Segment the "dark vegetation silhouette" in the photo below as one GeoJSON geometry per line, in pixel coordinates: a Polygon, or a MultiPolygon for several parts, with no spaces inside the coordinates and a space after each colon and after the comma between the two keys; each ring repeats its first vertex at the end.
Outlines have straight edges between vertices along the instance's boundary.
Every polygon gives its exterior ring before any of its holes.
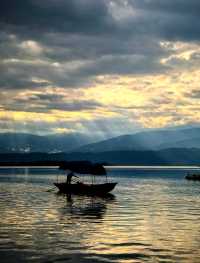
{"type": "Polygon", "coordinates": [[[95,153],[82,153],[78,152],[70,153],[59,153],[55,154],[41,153],[12,153],[6,154],[4,153],[0,154],[0,165],[13,166],[23,165],[36,166],[60,166],[63,162],[68,161],[77,161],[75,160],[83,161],[87,160],[88,161],[113,165],[200,165],[200,149],[194,149],[196,148],[189,149],[179,148],[181,149],[172,148],[158,151],[114,151],[95,153]]]}

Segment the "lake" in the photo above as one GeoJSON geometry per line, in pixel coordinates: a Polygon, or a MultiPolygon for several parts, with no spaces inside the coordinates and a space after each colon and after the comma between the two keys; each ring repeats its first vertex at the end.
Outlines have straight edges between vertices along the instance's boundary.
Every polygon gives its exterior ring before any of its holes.
{"type": "MultiPolygon", "coordinates": [[[[15,168],[0,168],[0,257],[2,262],[61,262],[93,263],[116,262],[126,263],[133,262],[181,262],[200,263],[200,182],[193,182],[183,179],[189,170],[200,171],[198,167],[191,168],[187,167],[116,167],[115,169],[108,167],[109,180],[119,182],[111,197],[105,198],[98,198],[73,196],[70,203],[65,196],[57,194],[52,185],[59,175],[64,177],[58,169],[49,168],[43,169],[15,168]]],[[[85,176],[84,181],[91,180],[85,176]]]]}

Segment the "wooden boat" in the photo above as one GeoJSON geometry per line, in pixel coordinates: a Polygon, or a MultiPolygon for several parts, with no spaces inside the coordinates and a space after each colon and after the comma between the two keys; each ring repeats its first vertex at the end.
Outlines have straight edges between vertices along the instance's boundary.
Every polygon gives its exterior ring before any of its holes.
{"type": "Polygon", "coordinates": [[[97,163],[92,163],[88,161],[73,161],[69,162],[64,162],[60,165],[60,169],[65,171],[68,172],[67,177],[67,181],[65,182],[58,182],[58,177],[56,182],[54,184],[59,190],[59,192],[67,194],[91,195],[105,196],[107,194],[111,191],[113,190],[117,183],[115,182],[107,182],[107,174],[103,164],[97,163]],[[98,184],[94,183],[94,182],[90,184],[81,182],[79,181],[75,183],[71,183],[71,179],[73,176],[78,177],[73,173],[84,174],[89,174],[93,176],[93,177],[98,176],[102,176],[102,175],[106,176],[106,182],[104,183],[98,184]]]}
{"type": "Polygon", "coordinates": [[[196,181],[200,181],[200,174],[187,174],[185,177],[185,179],[190,180],[196,181]]]}
{"type": "Polygon", "coordinates": [[[79,182],[71,184],[68,184],[65,182],[61,183],[54,183],[54,185],[58,188],[61,193],[70,194],[90,195],[94,195],[101,196],[105,195],[111,191],[113,190],[117,183],[112,183],[94,184],[87,184],[79,182]]]}

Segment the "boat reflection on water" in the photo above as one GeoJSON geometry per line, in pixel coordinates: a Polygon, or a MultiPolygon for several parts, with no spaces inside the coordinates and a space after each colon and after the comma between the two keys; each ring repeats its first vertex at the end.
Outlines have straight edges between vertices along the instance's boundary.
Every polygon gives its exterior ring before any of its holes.
{"type": "Polygon", "coordinates": [[[95,196],[85,196],[69,195],[65,195],[61,193],[57,193],[58,196],[62,196],[66,198],[66,205],[59,211],[64,215],[69,215],[79,217],[84,217],[96,219],[102,219],[107,209],[107,205],[113,203],[116,199],[114,195],[109,193],[104,196],[99,197],[95,196]]]}

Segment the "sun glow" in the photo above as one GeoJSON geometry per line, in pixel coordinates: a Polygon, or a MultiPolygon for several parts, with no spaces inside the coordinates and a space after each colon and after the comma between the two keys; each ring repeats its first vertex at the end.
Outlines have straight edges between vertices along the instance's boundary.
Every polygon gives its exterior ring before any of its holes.
{"type": "MultiPolygon", "coordinates": [[[[136,124],[143,128],[155,128],[168,126],[171,122],[175,125],[184,124],[188,122],[193,123],[200,121],[200,102],[198,101],[200,74],[200,69],[192,67],[188,71],[188,67],[178,69],[173,67],[169,72],[152,75],[122,75],[102,75],[98,76],[86,87],[80,87],[76,89],[70,88],[46,86],[36,89],[14,91],[10,90],[2,92],[2,98],[0,108],[0,119],[6,121],[7,128],[12,121],[12,127],[17,123],[21,122],[26,123],[42,123],[51,125],[59,122],[72,123],[70,129],[75,130],[78,123],[82,126],[84,121],[88,123],[100,120],[110,120],[109,127],[112,127],[112,120],[118,118],[128,120],[129,125],[136,124]],[[79,103],[77,107],[70,106],[78,102],[79,103]],[[87,106],[91,101],[93,106],[87,106]],[[70,105],[65,108],[65,104],[70,105]]],[[[163,43],[163,47],[167,49],[173,49],[177,53],[173,55],[179,60],[184,59],[190,63],[195,52],[198,51],[196,46],[189,47],[181,44],[174,45],[163,43]]],[[[33,80],[37,83],[47,83],[49,80],[33,77],[33,80]]],[[[70,128],[63,126],[62,127],[57,126],[58,132],[64,132],[70,128]]],[[[171,63],[173,57],[168,57],[164,63],[171,63]]],[[[53,126],[52,130],[57,130],[53,126]]]]}

